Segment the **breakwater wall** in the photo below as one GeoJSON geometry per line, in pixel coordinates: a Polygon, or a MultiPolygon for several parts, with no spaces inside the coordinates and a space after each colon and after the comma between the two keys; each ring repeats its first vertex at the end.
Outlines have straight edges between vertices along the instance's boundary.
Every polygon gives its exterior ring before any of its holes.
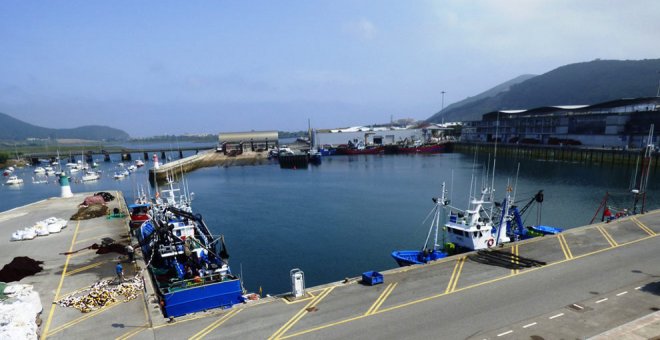
{"type": "Polygon", "coordinates": [[[256,165],[269,163],[268,152],[244,152],[243,154],[232,156],[212,150],[198,153],[198,154],[161,165],[157,170],[153,168],[149,169],[149,178],[150,182],[164,183],[168,176],[173,177],[176,179],[182,174],[204,167],[223,166],[223,167],[230,166],[256,165]]]}
{"type": "MultiPolygon", "coordinates": [[[[641,159],[644,150],[636,149],[630,149],[626,150],[620,149],[596,148],[569,146],[541,145],[501,144],[497,144],[497,157],[500,158],[571,162],[592,165],[611,165],[636,166],[641,159]]],[[[477,153],[493,153],[494,147],[494,143],[473,143],[459,142],[454,144],[454,152],[473,154],[476,150],[477,153]]],[[[658,165],[659,152],[653,152],[652,157],[652,169],[657,169],[658,165]]]]}

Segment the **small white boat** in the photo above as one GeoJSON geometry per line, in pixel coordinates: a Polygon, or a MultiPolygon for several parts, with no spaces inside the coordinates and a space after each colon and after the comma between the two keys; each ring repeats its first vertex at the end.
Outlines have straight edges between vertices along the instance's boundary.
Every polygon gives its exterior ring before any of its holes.
{"type": "Polygon", "coordinates": [[[68,168],[77,168],[77,164],[75,163],[66,163],[66,165],[64,165],[68,168]]]}
{"type": "Polygon", "coordinates": [[[138,168],[134,165],[131,165],[127,167],[127,170],[131,172],[135,171],[138,168]]]}
{"type": "Polygon", "coordinates": [[[143,161],[141,160],[136,160],[135,162],[135,166],[139,167],[138,168],[143,166],[145,165],[143,161]]]}
{"type": "Polygon", "coordinates": [[[37,174],[43,174],[47,171],[42,167],[38,167],[34,169],[34,173],[37,174]]]}
{"type": "Polygon", "coordinates": [[[77,167],[73,167],[69,169],[69,170],[71,174],[76,173],[80,171],[77,167]]]}
{"type": "Polygon", "coordinates": [[[82,180],[83,182],[90,181],[94,181],[99,179],[100,177],[96,172],[92,171],[88,171],[82,176],[82,180]]]}
{"type": "Polygon", "coordinates": [[[44,184],[48,183],[48,180],[44,179],[35,179],[35,177],[32,177],[32,183],[35,184],[44,184]]]}
{"type": "Polygon", "coordinates": [[[44,167],[45,172],[51,171],[54,169],[50,166],[45,166],[47,167],[44,167]]]}
{"type": "Polygon", "coordinates": [[[47,176],[52,176],[56,175],[56,172],[53,170],[47,170],[46,173],[47,176]]]}
{"type": "Polygon", "coordinates": [[[118,167],[124,167],[124,163],[123,162],[119,162],[121,163],[118,163],[118,167]]]}
{"type": "Polygon", "coordinates": [[[18,185],[23,184],[23,180],[19,178],[16,176],[10,176],[6,182],[4,183],[7,185],[18,185]]]}
{"type": "Polygon", "coordinates": [[[99,166],[99,164],[97,162],[93,162],[92,164],[92,168],[98,168],[99,166]]]}
{"type": "Polygon", "coordinates": [[[113,178],[117,180],[120,180],[125,178],[125,175],[122,173],[115,172],[113,178]]]}

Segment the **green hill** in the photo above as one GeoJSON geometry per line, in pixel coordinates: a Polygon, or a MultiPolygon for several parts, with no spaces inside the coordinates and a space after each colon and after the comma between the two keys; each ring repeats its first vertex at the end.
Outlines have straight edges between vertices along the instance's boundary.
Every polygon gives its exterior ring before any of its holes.
{"type": "Polygon", "coordinates": [[[455,104],[446,108],[442,114],[437,113],[428,119],[429,122],[441,122],[444,115],[444,121],[456,121],[479,120],[484,113],[507,109],[527,109],[543,106],[593,104],[617,99],[656,96],[660,74],[660,59],[646,59],[644,60],[600,60],[566,65],[541,75],[526,80],[513,85],[506,91],[495,92],[490,90],[473,98],[479,97],[479,99],[455,104]],[[490,92],[494,95],[484,95],[490,92]]]}
{"type": "Polygon", "coordinates": [[[68,129],[53,129],[36,126],[22,121],[0,112],[0,140],[8,140],[21,141],[29,138],[46,139],[78,139],[115,141],[126,140],[130,137],[125,131],[104,126],[91,125],[68,129]]]}

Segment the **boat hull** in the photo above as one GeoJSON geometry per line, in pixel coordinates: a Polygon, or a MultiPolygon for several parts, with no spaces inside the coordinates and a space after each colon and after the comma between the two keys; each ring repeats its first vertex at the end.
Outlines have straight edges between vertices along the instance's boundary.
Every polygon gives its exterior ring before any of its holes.
{"type": "Polygon", "coordinates": [[[243,302],[242,291],[240,280],[236,279],[214,283],[206,283],[202,285],[181,289],[171,288],[166,292],[162,292],[161,296],[164,304],[163,309],[166,317],[176,317],[191,313],[202,311],[214,308],[228,308],[236,304],[243,302]]]}
{"type": "Polygon", "coordinates": [[[409,154],[410,153],[440,153],[445,152],[446,148],[446,144],[431,144],[427,145],[423,145],[414,147],[402,147],[398,149],[399,153],[409,154]]]}
{"type": "Polygon", "coordinates": [[[384,152],[384,147],[380,146],[377,147],[361,149],[341,148],[337,149],[335,154],[340,155],[368,155],[379,154],[384,152]]]}
{"type": "Polygon", "coordinates": [[[443,258],[447,257],[447,253],[437,250],[429,252],[425,252],[420,250],[401,250],[399,251],[393,251],[391,255],[395,260],[400,267],[407,266],[419,264],[423,264],[443,258]]]}

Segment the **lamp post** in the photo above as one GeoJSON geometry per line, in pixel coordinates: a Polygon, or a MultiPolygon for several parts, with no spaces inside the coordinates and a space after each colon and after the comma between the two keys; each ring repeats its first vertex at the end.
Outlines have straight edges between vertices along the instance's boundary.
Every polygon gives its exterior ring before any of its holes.
{"type": "MultiPolygon", "coordinates": [[[[445,91],[441,91],[442,98],[441,103],[441,112],[442,120],[442,124],[444,124],[444,115],[443,110],[444,112],[444,96],[446,92],[445,91]]],[[[660,87],[659,90],[660,92],[660,87]]]]}
{"type": "MultiPolygon", "coordinates": [[[[658,84],[658,88],[657,92],[656,97],[660,97],[660,80],[659,78],[658,84]]],[[[660,75],[660,71],[656,72],[660,75]]]]}

